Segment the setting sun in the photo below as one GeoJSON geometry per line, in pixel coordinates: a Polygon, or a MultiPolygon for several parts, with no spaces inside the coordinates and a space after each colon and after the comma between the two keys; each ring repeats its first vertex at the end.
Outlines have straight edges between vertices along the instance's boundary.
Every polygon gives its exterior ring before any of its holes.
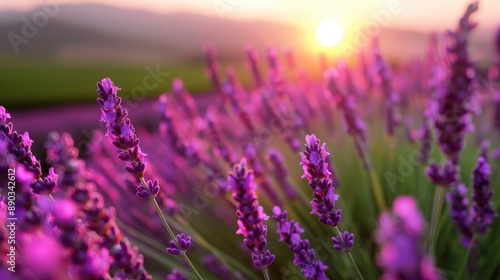
{"type": "Polygon", "coordinates": [[[341,40],[343,36],[343,33],[342,28],[338,22],[334,21],[328,21],[320,25],[317,31],[317,38],[320,44],[325,47],[333,47],[337,45],[341,40]]]}

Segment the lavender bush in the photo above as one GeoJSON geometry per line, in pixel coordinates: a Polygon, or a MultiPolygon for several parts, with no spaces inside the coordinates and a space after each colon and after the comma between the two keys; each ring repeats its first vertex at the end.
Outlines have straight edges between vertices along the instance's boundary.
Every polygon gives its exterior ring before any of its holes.
{"type": "MultiPolygon", "coordinates": [[[[97,96],[104,131],[96,130],[83,159],[70,133],[51,132],[45,141],[46,159],[35,154],[29,133],[15,130],[15,116],[0,105],[0,221],[0,279],[383,279],[497,279],[500,271],[498,206],[500,199],[495,192],[500,182],[498,142],[498,91],[478,101],[478,94],[488,90],[477,86],[475,67],[467,52],[467,40],[475,25],[469,20],[479,4],[469,5],[456,30],[449,33],[451,42],[444,57],[438,56],[439,36],[431,37],[428,58],[392,68],[380,52],[376,42],[352,66],[340,61],[330,66],[324,58],[321,65],[324,81],[309,79],[291,50],[285,53],[287,66],[281,63],[281,53],[271,47],[262,55],[251,46],[246,46],[246,61],[255,86],[243,87],[233,67],[221,71],[214,45],[203,46],[207,76],[213,88],[210,102],[192,96],[180,78],[174,79],[171,90],[158,97],[156,118],[160,121],[145,127],[134,119],[134,111],[125,109],[118,86],[108,77],[97,82],[97,96]],[[488,134],[472,130],[474,122],[488,126],[488,134]],[[336,126],[343,121],[344,131],[336,126]],[[399,125],[404,118],[405,128],[399,125]]],[[[488,89],[495,88],[499,65],[497,58],[490,69],[488,89]]],[[[500,37],[497,33],[496,50],[500,54],[500,37]]]]}

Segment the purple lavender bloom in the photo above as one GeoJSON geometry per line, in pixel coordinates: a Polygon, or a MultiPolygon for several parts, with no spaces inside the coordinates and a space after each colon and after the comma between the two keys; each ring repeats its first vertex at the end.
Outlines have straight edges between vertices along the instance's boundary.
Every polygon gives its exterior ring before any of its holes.
{"type": "Polygon", "coordinates": [[[494,127],[498,130],[500,130],[500,91],[498,87],[498,83],[500,83],[500,28],[498,28],[496,32],[494,41],[495,47],[495,60],[494,65],[490,68],[489,75],[492,82],[497,85],[496,91],[494,95],[494,99],[492,115],[493,123],[494,127]]]}
{"type": "Polygon", "coordinates": [[[213,46],[209,44],[205,44],[203,47],[203,51],[205,55],[206,69],[206,73],[205,71],[206,76],[207,76],[216,92],[222,95],[223,94],[219,74],[219,66],[216,58],[217,54],[213,46]]]}
{"type": "Polygon", "coordinates": [[[480,157],[481,157],[486,161],[488,161],[489,157],[489,151],[488,153],[489,147],[489,141],[487,140],[483,140],[481,143],[481,148],[480,157]]]}
{"type": "Polygon", "coordinates": [[[288,172],[284,164],[284,160],[282,156],[278,151],[274,149],[270,149],[268,152],[268,157],[273,166],[274,173],[278,182],[283,190],[284,190],[288,198],[293,200],[297,197],[297,193],[293,188],[288,181],[288,172]]]}
{"type": "Polygon", "coordinates": [[[496,149],[494,149],[491,153],[492,159],[497,160],[495,161],[500,161],[500,149],[498,148],[496,149]]]}
{"type": "Polygon", "coordinates": [[[179,245],[179,248],[177,245],[173,240],[169,242],[169,247],[166,248],[166,250],[169,254],[176,255],[181,255],[181,253],[187,251],[189,248],[191,244],[191,237],[190,237],[183,233],[179,233],[181,234],[177,234],[176,238],[179,245]]]}
{"type": "Polygon", "coordinates": [[[78,210],[74,202],[67,200],[57,200],[52,211],[54,219],[54,224],[63,229],[70,230],[76,227],[76,218],[78,214],[78,210]]]}
{"type": "Polygon", "coordinates": [[[485,158],[479,157],[477,165],[473,172],[473,200],[470,214],[471,216],[471,220],[475,232],[482,234],[486,233],[494,218],[498,215],[491,203],[491,198],[493,194],[489,189],[490,181],[488,177],[491,173],[489,165],[485,158]]]}
{"type": "Polygon", "coordinates": [[[400,123],[400,116],[397,115],[395,111],[396,104],[399,102],[399,98],[396,92],[394,91],[392,83],[392,74],[389,66],[383,59],[380,53],[379,47],[375,44],[373,48],[373,53],[375,62],[373,66],[378,75],[378,81],[382,88],[384,95],[384,101],[386,124],[386,129],[388,134],[392,136],[394,134],[396,126],[400,123]]]}
{"type": "Polygon", "coordinates": [[[217,121],[217,114],[215,110],[208,110],[205,120],[206,120],[207,129],[207,133],[211,140],[217,153],[221,157],[230,165],[234,164],[236,161],[236,156],[228,146],[229,146],[226,142],[222,136],[223,135],[220,130],[217,121]]]}
{"type": "Polygon", "coordinates": [[[257,51],[251,46],[249,44],[246,48],[247,60],[247,68],[251,71],[252,75],[253,78],[257,87],[260,87],[264,85],[263,81],[262,76],[258,67],[257,58],[258,60],[258,55],[257,51]]]}
{"type": "Polygon", "coordinates": [[[349,231],[345,231],[338,237],[332,237],[331,240],[333,244],[333,248],[339,251],[349,252],[351,251],[354,244],[354,234],[347,232],[349,231]]]}
{"type": "MultiPolygon", "coordinates": [[[[362,161],[365,168],[369,169],[369,160],[363,151],[364,147],[366,143],[365,126],[364,122],[359,117],[356,110],[355,98],[354,98],[353,94],[346,94],[338,87],[337,82],[339,78],[339,71],[336,69],[332,69],[324,73],[325,78],[327,81],[327,86],[331,96],[342,110],[344,117],[344,127],[347,133],[353,137],[356,150],[362,161]]],[[[348,71],[347,66],[344,71],[348,71]]]]}
{"type": "Polygon", "coordinates": [[[53,167],[52,166],[49,170],[49,175],[43,178],[41,178],[35,179],[31,186],[35,194],[51,194],[54,188],[56,187],[58,179],[58,175],[55,172],[53,167]]]}
{"type": "Polygon", "coordinates": [[[301,271],[306,279],[314,280],[327,279],[325,272],[328,267],[324,265],[321,261],[316,258],[314,249],[310,248],[309,240],[305,239],[301,239],[301,234],[305,231],[299,226],[298,222],[292,221],[294,220],[289,221],[287,211],[282,211],[280,207],[276,206],[273,209],[273,218],[276,222],[278,227],[277,232],[280,237],[279,240],[288,244],[290,249],[294,254],[293,264],[301,268],[301,271]]]}
{"type": "Polygon", "coordinates": [[[173,148],[175,152],[184,157],[189,161],[194,164],[200,163],[200,156],[197,150],[193,145],[189,144],[180,132],[178,128],[178,121],[174,118],[175,114],[169,103],[165,94],[160,95],[158,102],[161,114],[162,114],[162,119],[159,130],[161,135],[169,139],[169,145],[173,148]]]}
{"type": "Polygon", "coordinates": [[[101,107],[102,114],[101,117],[101,121],[104,122],[107,128],[107,136],[111,137],[113,145],[120,149],[118,158],[129,163],[129,165],[124,168],[130,173],[136,177],[139,178],[143,177],[146,169],[146,164],[144,160],[145,154],[141,151],[138,138],[135,134],[135,129],[127,117],[128,113],[126,109],[123,109],[121,105],[122,99],[116,95],[120,88],[114,86],[113,82],[109,78],[105,78],[101,82],[97,83],[98,88],[97,91],[100,97],[97,100],[101,107]]]}
{"type": "MultiPolygon", "coordinates": [[[[13,126],[12,122],[7,122],[12,116],[8,113],[7,113],[4,107],[0,105],[0,139],[5,140],[7,144],[7,149],[8,153],[14,155],[17,161],[25,166],[26,170],[34,174],[35,179],[41,179],[42,175],[42,171],[40,162],[34,155],[31,150],[33,142],[30,138],[28,132],[21,134],[13,130],[13,126]]],[[[43,189],[49,191],[50,187],[50,184],[43,189]]],[[[33,186],[33,183],[30,185],[33,186]]]]}
{"type": "Polygon", "coordinates": [[[172,84],[172,86],[171,91],[176,99],[180,104],[185,114],[190,118],[194,120],[198,117],[198,114],[196,106],[194,99],[191,95],[185,88],[183,81],[179,78],[175,78],[172,84]]]}
{"type": "Polygon", "coordinates": [[[256,186],[254,179],[253,171],[247,168],[246,160],[243,158],[239,164],[235,164],[233,171],[228,177],[228,188],[233,191],[233,198],[237,203],[238,229],[236,233],[244,236],[244,243],[247,248],[250,249],[253,263],[257,268],[264,268],[270,265],[274,260],[275,256],[271,254],[269,250],[266,250],[267,243],[266,239],[267,235],[267,226],[262,222],[270,218],[264,212],[263,207],[259,205],[256,192],[256,186]]]}
{"type": "Polygon", "coordinates": [[[457,166],[450,161],[447,161],[445,165],[441,168],[438,164],[431,162],[429,166],[425,170],[426,175],[432,183],[438,186],[445,187],[449,187],[458,180],[458,173],[457,166]]]}
{"type": "Polygon", "coordinates": [[[168,280],[187,280],[187,278],[181,273],[176,269],[172,269],[172,270],[171,274],[167,275],[165,279],[168,280]]]}
{"type": "Polygon", "coordinates": [[[469,247],[472,238],[473,232],[471,228],[471,221],[469,215],[469,201],[466,197],[467,191],[467,187],[463,184],[459,184],[455,187],[451,189],[453,190],[447,194],[446,197],[450,206],[450,215],[453,221],[460,233],[463,246],[467,248],[469,247]]]}
{"type": "Polygon", "coordinates": [[[419,162],[422,163],[427,163],[429,158],[430,153],[432,148],[432,133],[430,121],[428,114],[426,113],[424,116],[423,122],[419,132],[420,145],[419,150],[420,151],[419,158],[419,162]]]}
{"type": "Polygon", "coordinates": [[[8,119],[12,118],[11,117],[11,115],[6,111],[5,107],[1,106],[0,107],[0,123],[6,123],[8,119]]]}
{"type": "Polygon", "coordinates": [[[127,239],[124,239],[111,250],[110,251],[113,261],[111,265],[112,269],[115,270],[114,279],[152,279],[152,277],[148,275],[146,270],[144,266],[144,260],[142,255],[138,253],[138,249],[136,247],[132,247],[130,243],[127,239]]]}
{"type": "MultiPolygon", "coordinates": [[[[118,159],[128,162],[129,165],[124,166],[126,170],[137,178],[143,178],[146,170],[146,164],[144,158],[146,155],[141,150],[139,144],[140,140],[135,134],[135,129],[127,117],[128,113],[126,109],[123,109],[121,105],[122,99],[116,95],[120,88],[114,86],[113,82],[109,78],[105,78],[101,82],[97,83],[99,97],[97,101],[101,106],[102,115],[100,120],[105,123],[107,128],[107,134],[112,140],[112,144],[119,149],[118,159]]],[[[144,187],[141,183],[137,189],[138,196],[142,198],[147,197],[155,197],[159,191],[159,184],[151,185],[155,188],[145,192],[144,187]]]]}
{"type": "Polygon", "coordinates": [[[300,238],[300,236],[304,231],[297,222],[288,220],[288,213],[277,206],[273,207],[273,218],[278,226],[277,232],[280,237],[280,241],[287,243],[294,256],[293,264],[299,266],[304,277],[312,280],[327,279],[325,272],[328,267],[324,265],[321,261],[316,259],[314,249],[310,248],[309,240],[300,238]]]}
{"type": "Polygon", "coordinates": [[[381,250],[377,257],[377,262],[384,271],[382,279],[425,279],[432,280],[440,278],[436,269],[428,257],[424,255],[420,245],[420,242],[423,237],[424,229],[424,220],[417,206],[415,199],[409,196],[400,196],[394,201],[393,208],[393,213],[385,212],[379,216],[379,223],[380,227],[375,234],[375,240],[381,245],[381,250]]]}
{"type": "Polygon", "coordinates": [[[340,222],[342,213],[340,209],[335,209],[335,202],[340,197],[334,193],[335,187],[331,178],[332,172],[329,171],[326,158],[329,154],[326,150],[326,143],[323,143],[320,147],[320,141],[314,134],[306,136],[305,151],[301,153],[302,160],[300,163],[302,166],[304,174],[302,177],[307,179],[309,183],[309,187],[313,190],[314,197],[311,203],[313,210],[312,208],[311,214],[317,214],[320,218],[320,222],[328,226],[337,226],[340,222]]]}
{"type": "Polygon", "coordinates": [[[460,20],[457,31],[450,31],[448,34],[452,40],[452,44],[447,49],[449,61],[450,61],[448,74],[446,78],[446,88],[437,95],[438,110],[434,120],[438,142],[442,152],[446,155],[449,160],[458,163],[460,153],[463,149],[465,134],[471,129],[470,116],[470,101],[474,93],[473,82],[475,76],[473,64],[470,61],[467,50],[467,37],[477,23],[470,23],[470,17],[478,8],[478,3],[476,2],[469,5],[464,15],[460,20]]]}
{"type": "Polygon", "coordinates": [[[156,179],[153,181],[149,180],[146,182],[147,186],[146,187],[141,183],[137,189],[137,191],[136,195],[140,198],[146,200],[150,199],[155,198],[158,196],[160,188],[158,181],[156,179]]]}

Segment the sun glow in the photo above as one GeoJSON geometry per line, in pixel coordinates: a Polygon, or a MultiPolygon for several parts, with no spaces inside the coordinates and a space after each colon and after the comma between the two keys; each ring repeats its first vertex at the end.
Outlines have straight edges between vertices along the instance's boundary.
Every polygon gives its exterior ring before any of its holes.
{"type": "Polygon", "coordinates": [[[318,27],[317,32],[317,37],[318,41],[322,46],[327,47],[333,47],[339,44],[342,39],[343,35],[343,31],[342,28],[338,22],[332,20],[330,21],[325,22],[318,27]]]}

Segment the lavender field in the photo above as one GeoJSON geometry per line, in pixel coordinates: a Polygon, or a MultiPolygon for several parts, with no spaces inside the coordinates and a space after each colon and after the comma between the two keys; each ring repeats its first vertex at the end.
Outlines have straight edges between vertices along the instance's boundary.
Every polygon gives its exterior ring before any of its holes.
{"type": "MultiPolygon", "coordinates": [[[[478,64],[471,52],[471,39],[481,23],[481,3],[471,2],[456,15],[451,30],[435,32],[425,37],[425,55],[396,62],[388,59],[382,49],[384,37],[372,36],[364,49],[339,56],[323,53],[315,62],[308,61],[301,49],[267,46],[264,51],[252,44],[241,46],[236,68],[222,58],[229,53],[211,42],[201,45],[205,73],[186,73],[205,76],[208,89],[196,85],[193,93],[183,79],[165,74],[171,81],[158,97],[134,99],[118,80],[106,75],[83,87],[92,86],[93,105],[76,103],[48,109],[12,110],[0,101],[0,279],[164,279],[171,280],[198,279],[393,279],[500,279],[500,175],[500,30],[491,33],[492,58],[478,64]]],[[[328,28],[324,37],[318,32],[319,43],[332,47],[338,43],[328,28]]],[[[77,98],[81,102],[88,98],[84,94],[77,98]]]]}

